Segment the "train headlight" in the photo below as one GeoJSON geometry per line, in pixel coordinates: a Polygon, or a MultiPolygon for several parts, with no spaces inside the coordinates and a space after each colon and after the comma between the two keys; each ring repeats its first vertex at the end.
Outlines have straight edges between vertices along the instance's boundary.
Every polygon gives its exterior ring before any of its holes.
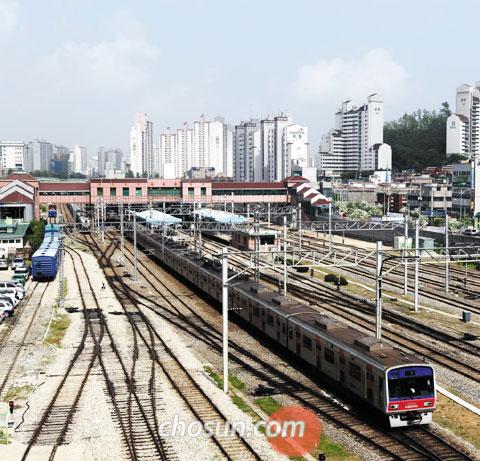
{"type": "Polygon", "coordinates": [[[391,410],[394,410],[399,408],[399,405],[397,404],[391,404],[390,407],[391,410]]]}
{"type": "Polygon", "coordinates": [[[424,406],[432,406],[433,402],[429,401],[425,402],[424,401],[424,406]]]}

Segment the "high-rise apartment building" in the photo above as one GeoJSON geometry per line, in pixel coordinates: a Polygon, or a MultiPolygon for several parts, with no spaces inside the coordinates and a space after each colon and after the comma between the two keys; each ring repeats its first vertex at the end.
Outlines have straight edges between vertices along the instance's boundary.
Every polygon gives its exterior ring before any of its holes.
{"type": "Polygon", "coordinates": [[[456,92],[456,112],[451,115],[447,120],[447,127],[446,152],[447,156],[455,154],[463,155],[468,158],[478,157],[480,153],[480,81],[476,83],[475,87],[465,84],[458,86],[456,92]]]}
{"type": "Polygon", "coordinates": [[[367,98],[367,103],[359,107],[353,106],[351,100],[344,101],[335,115],[336,127],[323,136],[319,150],[319,168],[323,175],[336,176],[345,172],[358,171],[368,171],[382,169],[391,169],[391,147],[383,142],[384,108],[384,100],[377,94],[372,94],[367,98]]]}
{"type": "Polygon", "coordinates": [[[307,166],[308,162],[308,132],[306,128],[292,122],[292,117],[288,114],[282,113],[275,117],[268,117],[260,121],[254,120],[243,122],[235,127],[234,153],[235,177],[236,181],[279,181],[291,175],[292,165],[307,166]]]}
{"type": "Polygon", "coordinates": [[[168,127],[165,132],[160,134],[160,161],[161,167],[159,168],[160,176],[167,179],[184,176],[191,168],[201,168],[214,169],[216,175],[233,177],[233,129],[225,123],[223,117],[217,117],[212,121],[207,120],[203,114],[199,120],[194,122],[193,129],[189,128],[187,122],[174,133],[168,127]]]}
{"type": "Polygon", "coordinates": [[[79,145],[74,145],[74,147],[71,156],[72,172],[86,174],[87,170],[87,151],[85,146],[79,145]]]}
{"type": "Polygon", "coordinates": [[[153,138],[153,126],[152,122],[147,120],[147,114],[143,113],[136,113],[134,119],[134,124],[132,127],[130,135],[130,168],[134,175],[146,175],[150,177],[154,176],[154,161],[153,138]]]}
{"type": "Polygon", "coordinates": [[[24,171],[25,160],[28,159],[28,145],[22,142],[6,141],[0,141],[0,170],[3,175],[7,174],[9,170],[16,171],[24,171]]]}
{"type": "Polygon", "coordinates": [[[177,153],[177,137],[176,133],[171,132],[169,126],[166,131],[160,135],[160,156],[161,162],[160,169],[160,177],[167,179],[173,179],[177,177],[177,173],[178,169],[177,164],[178,164],[177,153]]]}
{"type": "Polygon", "coordinates": [[[29,143],[27,155],[24,167],[26,172],[39,171],[48,171],[50,167],[50,163],[52,159],[53,155],[53,145],[45,140],[38,139],[29,143]]]}

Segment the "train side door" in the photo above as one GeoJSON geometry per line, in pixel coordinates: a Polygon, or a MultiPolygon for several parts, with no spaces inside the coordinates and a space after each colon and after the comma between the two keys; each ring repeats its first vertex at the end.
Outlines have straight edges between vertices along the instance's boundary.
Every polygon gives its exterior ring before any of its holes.
{"type": "Polygon", "coordinates": [[[345,370],[346,362],[344,352],[341,350],[339,350],[339,381],[343,383],[345,382],[345,370]]]}
{"type": "Polygon", "coordinates": [[[378,401],[380,408],[383,408],[384,406],[384,382],[383,377],[379,376],[378,379],[378,401]]]}
{"type": "Polygon", "coordinates": [[[280,319],[277,315],[276,324],[276,334],[277,342],[280,342],[280,334],[281,324],[280,319]]]}
{"type": "Polygon", "coordinates": [[[373,402],[374,400],[374,380],[373,369],[371,365],[367,365],[366,378],[366,396],[368,401],[373,402]]]}
{"type": "Polygon", "coordinates": [[[321,343],[319,339],[317,337],[316,342],[316,367],[319,369],[321,369],[321,343]]]}
{"type": "Polygon", "coordinates": [[[296,337],[296,351],[297,355],[301,355],[301,346],[300,339],[301,335],[298,326],[295,327],[296,333],[295,331],[296,337]]]}

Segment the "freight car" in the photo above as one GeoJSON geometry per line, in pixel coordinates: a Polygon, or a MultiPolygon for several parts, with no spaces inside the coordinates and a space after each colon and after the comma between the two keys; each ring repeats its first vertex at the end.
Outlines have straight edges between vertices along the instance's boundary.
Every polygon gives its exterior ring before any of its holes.
{"type": "MultiPolygon", "coordinates": [[[[422,359],[401,350],[325,315],[291,297],[284,297],[262,285],[243,279],[237,279],[235,285],[229,288],[229,305],[232,312],[311,366],[314,372],[327,377],[345,391],[360,399],[386,416],[391,427],[431,423],[436,400],[435,375],[433,367],[422,359]]],[[[220,302],[222,295],[221,266],[203,258],[176,243],[168,241],[164,253],[155,237],[146,233],[138,232],[138,243],[150,249],[167,266],[214,299],[220,302]]]]}
{"type": "Polygon", "coordinates": [[[47,225],[45,228],[45,234],[44,239],[41,245],[32,257],[32,280],[45,281],[54,280],[57,274],[60,256],[60,252],[61,242],[59,234],[59,227],[54,225],[47,225]]]}
{"type": "Polygon", "coordinates": [[[69,209],[72,214],[73,218],[79,229],[80,233],[90,233],[91,229],[91,219],[83,209],[77,204],[68,204],[69,209]]]}

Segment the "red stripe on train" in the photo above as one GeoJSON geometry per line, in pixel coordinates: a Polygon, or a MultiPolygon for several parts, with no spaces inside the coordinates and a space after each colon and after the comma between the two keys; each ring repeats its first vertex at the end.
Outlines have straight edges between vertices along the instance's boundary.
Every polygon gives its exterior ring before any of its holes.
{"type": "Polygon", "coordinates": [[[387,410],[388,413],[393,412],[405,411],[423,409],[421,410],[433,409],[435,406],[435,398],[427,398],[423,399],[416,399],[406,400],[392,401],[388,403],[387,410]]]}

